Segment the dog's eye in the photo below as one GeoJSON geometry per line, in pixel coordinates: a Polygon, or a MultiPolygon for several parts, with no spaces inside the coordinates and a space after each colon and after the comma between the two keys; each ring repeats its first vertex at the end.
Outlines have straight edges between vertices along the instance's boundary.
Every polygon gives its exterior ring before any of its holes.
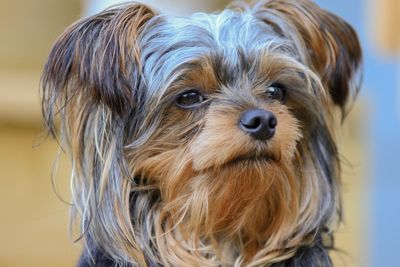
{"type": "Polygon", "coordinates": [[[197,90],[193,89],[186,91],[177,96],[175,102],[178,107],[186,109],[192,108],[196,108],[197,107],[206,100],[204,96],[197,90]]]}
{"type": "Polygon", "coordinates": [[[274,83],[267,87],[267,88],[266,92],[267,96],[271,99],[277,100],[281,102],[285,102],[286,98],[286,89],[283,85],[276,83],[274,83]]]}

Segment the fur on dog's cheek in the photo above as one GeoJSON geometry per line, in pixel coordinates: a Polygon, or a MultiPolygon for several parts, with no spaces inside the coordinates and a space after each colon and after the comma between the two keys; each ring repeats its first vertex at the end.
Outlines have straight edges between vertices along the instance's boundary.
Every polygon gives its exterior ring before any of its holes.
{"type": "Polygon", "coordinates": [[[290,113],[285,106],[275,103],[271,103],[261,107],[274,113],[277,118],[278,123],[275,136],[266,142],[261,142],[254,139],[239,128],[238,122],[242,110],[232,108],[223,106],[215,107],[211,107],[205,118],[205,124],[201,132],[195,138],[190,147],[194,171],[200,171],[212,167],[216,168],[236,158],[250,156],[269,155],[273,161],[285,160],[289,162],[295,153],[297,141],[301,139],[301,134],[298,122],[290,113]]]}

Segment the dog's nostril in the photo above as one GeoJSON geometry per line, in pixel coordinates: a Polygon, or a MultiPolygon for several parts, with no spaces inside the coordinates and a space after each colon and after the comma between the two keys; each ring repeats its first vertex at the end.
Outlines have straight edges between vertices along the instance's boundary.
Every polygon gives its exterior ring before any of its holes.
{"type": "Polygon", "coordinates": [[[251,109],[246,111],[241,115],[240,120],[240,128],[245,132],[251,135],[255,139],[264,141],[268,139],[272,138],[275,133],[275,129],[277,125],[277,120],[275,116],[272,112],[266,110],[260,109],[251,109]]]}
{"type": "Polygon", "coordinates": [[[270,128],[275,128],[277,125],[277,120],[275,116],[271,116],[269,121],[268,124],[270,128]]]}
{"type": "Polygon", "coordinates": [[[255,129],[259,127],[261,123],[261,119],[258,117],[252,117],[246,116],[248,117],[243,117],[241,120],[241,124],[246,128],[251,129],[255,129]]]}

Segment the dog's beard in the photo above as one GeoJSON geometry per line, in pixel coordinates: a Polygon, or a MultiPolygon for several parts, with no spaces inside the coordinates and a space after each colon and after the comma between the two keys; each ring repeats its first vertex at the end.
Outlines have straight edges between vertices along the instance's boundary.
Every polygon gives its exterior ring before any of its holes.
{"type": "MultiPolygon", "coordinates": [[[[242,161],[230,164],[218,169],[211,169],[198,173],[193,171],[191,161],[187,160],[185,166],[174,165],[181,171],[174,172],[175,176],[165,176],[160,185],[162,203],[155,229],[155,238],[163,262],[185,266],[211,266],[221,264],[231,265],[237,263],[258,263],[275,262],[292,256],[298,246],[302,244],[307,244],[309,238],[314,234],[315,224],[320,222],[319,206],[321,195],[320,186],[314,177],[303,177],[300,173],[297,163],[282,161],[273,162],[269,161],[242,161]]],[[[294,162],[302,159],[296,153],[294,162]]],[[[182,160],[185,155],[178,154],[182,160]]]]}
{"type": "MultiPolygon", "coordinates": [[[[197,239],[203,239],[216,245],[230,242],[238,246],[233,250],[240,251],[244,250],[247,255],[242,255],[247,257],[254,256],[254,252],[267,243],[272,247],[277,248],[282,246],[281,242],[288,239],[289,229],[292,229],[299,209],[299,181],[296,181],[292,166],[286,166],[284,162],[273,162],[258,160],[252,161],[247,160],[231,164],[222,168],[209,170],[192,177],[184,177],[191,171],[185,171],[182,177],[169,179],[163,190],[165,205],[163,211],[163,218],[166,224],[166,231],[177,226],[184,240],[197,239]]],[[[223,249],[216,247],[217,252],[223,249]]],[[[202,242],[194,242],[195,245],[202,242]]]]}

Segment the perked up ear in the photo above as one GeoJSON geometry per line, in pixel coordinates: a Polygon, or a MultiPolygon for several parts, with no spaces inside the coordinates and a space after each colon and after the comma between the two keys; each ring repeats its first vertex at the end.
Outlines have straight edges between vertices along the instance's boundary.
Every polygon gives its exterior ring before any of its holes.
{"type": "Polygon", "coordinates": [[[352,27],[339,17],[331,13],[320,8],[310,0],[271,0],[256,4],[255,11],[256,16],[272,26],[279,33],[299,43],[298,45],[305,51],[306,62],[311,68],[315,72],[320,76],[323,84],[329,91],[333,103],[337,105],[344,111],[346,103],[351,93],[356,94],[359,90],[353,80],[358,71],[362,56],[361,48],[357,35],[352,27]]]}
{"type": "Polygon", "coordinates": [[[50,132],[54,134],[53,119],[58,110],[63,108],[73,98],[81,97],[94,102],[101,103],[117,114],[121,114],[128,108],[135,104],[136,93],[135,88],[140,70],[140,51],[137,39],[144,26],[155,14],[151,9],[141,4],[133,4],[117,6],[90,17],[82,19],[68,28],[57,40],[51,52],[45,67],[42,78],[42,100],[43,114],[50,132]]]}

